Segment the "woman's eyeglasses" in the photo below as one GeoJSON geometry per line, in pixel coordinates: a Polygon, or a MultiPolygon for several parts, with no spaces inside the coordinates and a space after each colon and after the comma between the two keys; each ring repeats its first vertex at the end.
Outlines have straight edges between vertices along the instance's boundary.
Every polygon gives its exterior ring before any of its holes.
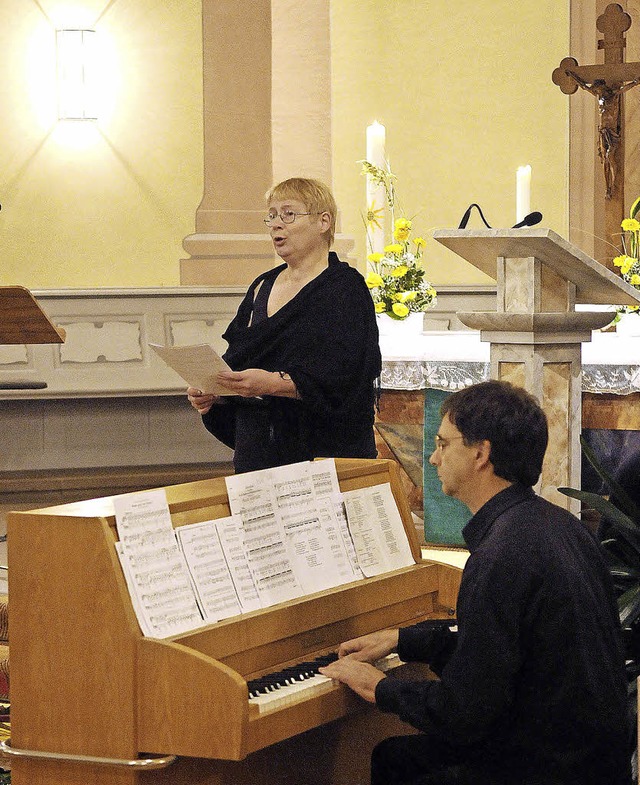
{"type": "Polygon", "coordinates": [[[312,215],[321,214],[316,212],[297,213],[290,210],[286,210],[279,213],[275,212],[269,213],[267,217],[263,219],[266,226],[271,226],[279,218],[282,223],[287,224],[292,224],[295,220],[297,216],[312,215]]]}

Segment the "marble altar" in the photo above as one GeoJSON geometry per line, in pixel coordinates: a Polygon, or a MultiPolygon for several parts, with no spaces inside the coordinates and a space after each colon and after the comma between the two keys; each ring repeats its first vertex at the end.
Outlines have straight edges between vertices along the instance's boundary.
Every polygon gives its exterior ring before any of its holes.
{"type": "MultiPolygon", "coordinates": [[[[381,336],[380,343],[383,356],[382,388],[386,390],[418,390],[430,388],[453,391],[490,378],[490,344],[480,341],[480,331],[435,331],[404,338],[400,343],[389,336],[381,336]]],[[[582,390],[589,393],[626,395],[640,392],[640,336],[619,336],[614,332],[593,331],[591,342],[582,344],[582,390]]]]}
{"type": "MultiPolygon", "coordinates": [[[[423,461],[423,439],[418,438],[428,430],[424,410],[437,411],[441,396],[432,394],[431,401],[425,400],[429,391],[451,392],[490,378],[490,343],[481,341],[479,331],[430,331],[396,340],[391,336],[381,336],[380,343],[383,356],[381,409],[378,418],[377,428],[381,438],[380,451],[394,456],[404,468],[404,484],[414,511],[428,516],[424,499],[425,479],[423,461]]],[[[582,429],[612,430],[640,429],[640,336],[622,336],[612,332],[592,331],[592,341],[582,345],[582,429]]],[[[440,542],[429,529],[427,520],[427,541],[440,542]]],[[[629,438],[620,432],[620,438],[624,441],[629,438]]]]}

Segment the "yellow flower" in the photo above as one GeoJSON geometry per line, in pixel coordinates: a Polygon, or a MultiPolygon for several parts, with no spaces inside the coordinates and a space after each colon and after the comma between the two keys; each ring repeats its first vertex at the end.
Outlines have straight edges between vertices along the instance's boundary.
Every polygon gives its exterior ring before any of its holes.
{"type": "Polygon", "coordinates": [[[624,260],[620,267],[621,272],[623,275],[627,275],[636,262],[636,259],[627,256],[624,260]]]}
{"type": "Polygon", "coordinates": [[[429,289],[428,287],[426,294],[432,297],[432,298],[436,296],[437,294],[437,292],[435,288],[431,287],[429,289]]]}
{"type": "Polygon", "coordinates": [[[396,240],[403,243],[407,240],[411,230],[411,221],[405,218],[397,218],[394,223],[394,230],[393,235],[396,240]]]}
{"type": "Polygon", "coordinates": [[[422,237],[417,237],[419,238],[415,238],[414,242],[417,247],[420,248],[425,246],[426,242],[422,237]]]}
{"type": "Polygon", "coordinates": [[[379,263],[382,259],[384,254],[380,253],[371,253],[367,255],[367,260],[374,263],[379,263]]]}
{"type": "Polygon", "coordinates": [[[401,303],[393,303],[392,309],[395,315],[401,318],[405,317],[409,314],[409,310],[407,306],[401,303]]]}
{"type": "Polygon", "coordinates": [[[365,280],[365,282],[368,288],[372,289],[383,285],[384,282],[382,278],[379,274],[373,272],[369,272],[365,280]]]}
{"type": "Polygon", "coordinates": [[[624,254],[620,255],[622,256],[616,256],[616,257],[613,261],[616,267],[622,267],[625,263],[626,265],[627,260],[629,257],[624,254]]]}
{"type": "Polygon", "coordinates": [[[399,293],[394,296],[396,300],[403,303],[408,302],[415,300],[417,293],[416,291],[409,291],[399,293]]]}
{"type": "Polygon", "coordinates": [[[382,229],[382,222],[384,214],[384,207],[376,207],[375,202],[372,202],[369,206],[366,213],[366,224],[369,229],[373,228],[382,229]]]}
{"type": "Polygon", "coordinates": [[[630,284],[634,286],[635,287],[640,287],[640,274],[633,274],[630,278],[630,284]]]}
{"type": "Polygon", "coordinates": [[[640,231],[640,222],[633,218],[628,218],[623,220],[621,224],[621,228],[625,231],[640,231]]]}
{"type": "Polygon", "coordinates": [[[376,302],[375,305],[375,312],[378,313],[384,313],[385,309],[385,303],[383,302],[376,302]]]}
{"type": "Polygon", "coordinates": [[[396,278],[401,278],[407,273],[408,269],[407,265],[400,265],[391,271],[391,275],[396,278]]]}
{"type": "Polygon", "coordinates": [[[402,251],[402,245],[395,243],[397,244],[391,244],[384,247],[384,252],[387,253],[394,254],[401,253],[402,251]]]}

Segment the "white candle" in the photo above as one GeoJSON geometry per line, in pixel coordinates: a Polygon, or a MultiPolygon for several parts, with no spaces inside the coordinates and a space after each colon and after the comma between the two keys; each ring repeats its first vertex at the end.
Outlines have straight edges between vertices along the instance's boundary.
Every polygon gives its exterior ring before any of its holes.
{"type": "Polygon", "coordinates": [[[376,121],[366,128],[366,153],[368,161],[379,167],[384,167],[385,163],[385,134],[386,136],[385,126],[376,121]]]}
{"type": "MultiPolygon", "coordinates": [[[[371,176],[367,175],[366,181],[366,206],[367,212],[373,215],[378,226],[369,221],[367,230],[368,234],[368,250],[373,252],[382,253],[385,244],[384,221],[386,197],[384,187],[376,184],[371,176]]],[[[385,154],[385,143],[386,133],[383,125],[376,121],[366,128],[366,161],[380,168],[386,169],[385,154]]]]}
{"type": "Polygon", "coordinates": [[[516,223],[522,221],[526,215],[530,213],[531,172],[531,165],[518,167],[516,175],[516,223]]]}

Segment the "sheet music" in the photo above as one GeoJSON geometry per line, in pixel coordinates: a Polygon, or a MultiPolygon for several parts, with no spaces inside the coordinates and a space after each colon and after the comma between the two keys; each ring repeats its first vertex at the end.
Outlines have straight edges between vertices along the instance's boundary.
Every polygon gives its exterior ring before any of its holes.
{"type": "Polygon", "coordinates": [[[285,526],[285,537],[294,571],[298,578],[304,593],[312,593],[334,587],[353,579],[350,562],[338,530],[338,525],[330,500],[324,500],[294,514],[290,515],[285,526]]]}
{"type": "Polygon", "coordinates": [[[313,484],[314,492],[316,499],[320,499],[340,494],[340,488],[334,459],[324,459],[311,462],[307,464],[309,473],[313,484]]]}
{"type": "Polygon", "coordinates": [[[177,527],[175,532],[179,545],[183,551],[199,605],[207,622],[215,622],[241,613],[241,604],[235,586],[235,582],[227,562],[219,535],[216,520],[177,527]]]}
{"type": "Polygon", "coordinates": [[[119,539],[116,548],[143,634],[161,638],[184,632],[240,614],[413,564],[414,557],[389,483],[340,493],[333,459],[316,462],[307,462],[225,477],[231,516],[180,526],[174,530],[164,489],[113,498],[119,539]]]}
{"type": "Polygon", "coordinates": [[[164,489],[114,497],[116,525],[120,541],[116,547],[134,603],[134,608],[142,630],[147,635],[162,638],[187,631],[202,624],[202,615],[198,607],[184,557],[176,541],[164,489]]]}
{"type": "Polygon", "coordinates": [[[262,606],[248,562],[245,548],[242,521],[240,517],[232,515],[226,518],[216,520],[216,526],[225,557],[234,581],[236,592],[243,612],[247,612],[261,608],[262,606]]]}
{"type": "Polygon", "coordinates": [[[410,565],[415,563],[399,512],[389,482],[381,485],[363,488],[343,493],[349,527],[353,540],[359,566],[367,577],[410,565]]]}
{"type": "Polygon", "coordinates": [[[364,574],[359,565],[357,556],[352,536],[349,528],[344,501],[341,493],[332,495],[328,501],[331,505],[337,526],[337,532],[348,560],[349,569],[345,569],[345,582],[363,578],[364,574]]]}
{"type": "Polygon", "coordinates": [[[311,462],[302,462],[282,467],[275,467],[266,471],[266,482],[270,484],[273,491],[273,497],[277,509],[285,518],[298,510],[308,509],[314,505],[316,500],[314,485],[310,470],[311,462]]]}
{"type": "MultiPolygon", "coordinates": [[[[277,507],[276,493],[269,469],[225,477],[231,512],[241,517],[246,557],[262,605],[267,606],[300,596],[302,589],[294,573],[285,541],[284,525],[277,507]]],[[[289,488],[281,488],[283,503],[287,503],[290,492],[289,488]]],[[[298,503],[294,493],[292,504],[298,503]]]]}
{"type": "Polygon", "coordinates": [[[171,347],[150,343],[149,345],[163,361],[179,374],[188,385],[200,390],[204,393],[226,396],[235,394],[215,381],[218,372],[231,370],[225,361],[207,344],[171,347]]]}

